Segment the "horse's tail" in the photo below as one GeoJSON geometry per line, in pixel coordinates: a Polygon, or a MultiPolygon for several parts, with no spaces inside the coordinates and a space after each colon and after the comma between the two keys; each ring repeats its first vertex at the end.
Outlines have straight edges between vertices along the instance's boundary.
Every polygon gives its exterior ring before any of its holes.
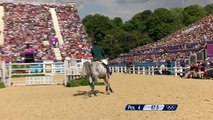
{"type": "Polygon", "coordinates": [[[87,61],[85,63],[84,61],[82,72],[82,76],[87,76],[91,75],[92,71],[91,67],[91,63],[87,61]]]}

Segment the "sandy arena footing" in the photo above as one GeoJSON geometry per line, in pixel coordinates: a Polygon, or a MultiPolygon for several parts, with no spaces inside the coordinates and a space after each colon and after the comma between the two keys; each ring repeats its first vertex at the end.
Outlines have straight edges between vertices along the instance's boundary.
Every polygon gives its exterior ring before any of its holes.
{"type": "Polygon", "coordinates": [[[57,85],[49,86],[19,86],[0,89],[0,120],[213,120],[213,80],[183,79],[178,77],[168,76],[130,75],[132,74],[113,74],[110,80],[114,93],[110,95],[105,95],[105,86],[96,86],[96,89],[100,95],[93,97],[88,97],[86,93],[90,90],[89,86],[81,87],[69,88],[57,85]],[[153,111],[141,111],[133,112],[125,111],[125,106],[128,104],[179,104],[178,110],[173,112],[153,111]]]}

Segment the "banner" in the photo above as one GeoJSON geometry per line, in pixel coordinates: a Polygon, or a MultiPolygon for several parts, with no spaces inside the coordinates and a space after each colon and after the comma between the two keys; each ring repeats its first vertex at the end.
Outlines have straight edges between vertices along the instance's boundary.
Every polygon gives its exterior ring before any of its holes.
{"type": "Polygon", "coordinates": [[[209,56],[213,56],[213,44],[207,44],[207,54],[208,58],[209,56]]]}

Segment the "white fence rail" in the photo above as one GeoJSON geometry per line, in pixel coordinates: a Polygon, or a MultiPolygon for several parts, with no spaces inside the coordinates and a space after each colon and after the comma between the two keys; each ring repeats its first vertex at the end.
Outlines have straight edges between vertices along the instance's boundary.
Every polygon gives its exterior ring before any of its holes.
{"type": "Polygon", "coordinates": [[[26,85],[48,85],[53,83],[53,79],[52,76],[38,76],[36,77],[26,77],[26,85]]]}
{"type": "Polygon", "coordinates": [[[82,59],[83,60],[72,59],[72,60],[61,62],[45,61],[41,63],[12,63],[6,64],[5,62],[1,62],[0,65],[0,82],[6,83],[5,84],[6,86],[10,86],[17,82],[18,85],[38,85],[57,84],[66,84],[70,80],[76,79],[76,78],[80,76],[80,74],[83,64],[83,62],[87,61],[91,61],[90,60],[86,60],[82,59]],[[57,83],[53,82],[53,76],[55,76],[56,75],[64,75],[64,77],[58,82],[62,82],[61,83],[57,83]],[[13,76],[19,77],[24,76],[26,77],[24,82],[18,81],[13,81],[12,78],[13,76]],[[76,62],[79,61],[81,62],[76,62]]]}
{"type": "Polygon", "coordinates": [[[129,68],[125,66],[111,66],[110,69],[113,73],[122,73],[137,74],[151,75],[155,75],[155,73],[164,74],[161,72],[166,71],[173,72],[175,76],[182,75],[183,75],[184,69],[189,69],[189,67],[175,67],[171,68],[165,67],[165,69],[160,68],[162,67],[154,66],[150,66],[146,67],[136,66],[129,67],[129,68]]]}
{"type": "MultiPolygon", "coordinates": [[[[27,76],[25,79],[24,83],[21,84],[23,85],[42,85],[53,84],[53,76],[58,75],[64,75],[63,79],[61,83],[62,84],[66,85],[68,81],[73,80],[80,77],[81,75],[82,68],[85,61],[91,61],[89,60],[80,60],[82,61],[78,63],[76,59],[71,59],[73,60],[62,62],[57,62],[47,61],[40,63],[12,63],[6,64],[5,62],[1,62],[0,65],[0,82],[4,82],[6,86],[11,86],[14,82],[13,80],[12,82],[12,77],[17,76],[27,76]]],[[[188,69],[189,68],[177,67],[169,68],[165,67],[151,66],[146,67],[136,66],[129,67],[123,66],[111,66],[110,69],[113,73],[122,73],[151,75],[155,75],[156,73],[161,74],[165,71],[172,71],[173,75],[177,76],[179,75],[183,75],[184,69],[188,69]]]]}

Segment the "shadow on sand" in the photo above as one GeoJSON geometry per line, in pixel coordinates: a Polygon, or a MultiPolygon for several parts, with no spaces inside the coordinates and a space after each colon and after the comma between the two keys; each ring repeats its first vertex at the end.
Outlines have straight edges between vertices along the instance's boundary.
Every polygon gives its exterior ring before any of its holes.
{"type": "MultiPolygon", "coordinates": [[[[89,92],[87,91],[82,91],[78,90],[77,93],[73,94],[73,96],[88,96],[89,92]]],[[[104,92],[100,92],[99,90],[95,90],[95,93],[98,94],[106,94],[104,92]]]]}

